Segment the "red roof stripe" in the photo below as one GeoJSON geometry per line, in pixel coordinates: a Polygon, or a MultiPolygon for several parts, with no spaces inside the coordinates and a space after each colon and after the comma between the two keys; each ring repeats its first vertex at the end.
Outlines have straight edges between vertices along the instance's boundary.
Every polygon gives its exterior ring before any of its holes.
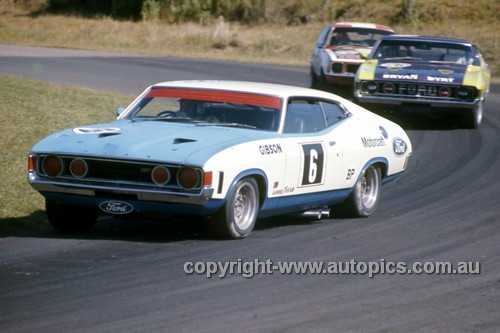
{"type": "Polygon", "coordinates": [[[368,23],[335,23],[331,25],[334,28],[358,28],[373,29],[389,31],[394,32],[394,29],[385,25],[368,23]],[[370,28],[369,24],[370,25],[372,26],[370,28]]]}
{"type": "Polygon", "coordinates": [[[281,100],[279,97],[262,95],[257,94],[205,89],[167,88],[152,88],[150,92],[149,91],[145,98],[157,97],[180,98],[213,102],[219,102],[238,103],[258,106],[274,108],[278,109],[281,108],[281,100]]]}

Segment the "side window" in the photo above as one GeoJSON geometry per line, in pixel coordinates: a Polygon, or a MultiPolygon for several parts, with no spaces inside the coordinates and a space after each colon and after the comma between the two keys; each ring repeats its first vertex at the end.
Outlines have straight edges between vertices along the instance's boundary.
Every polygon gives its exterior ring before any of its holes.
{"type": "Polygon", "coordinates": [[[330,32],[331,26],[329,25],[327,25],[321,32],[318,38],[316,43],[318,47],[322,47],[324,46],[326,42],[326,38],[329,32],[330,32]]]}
{"type": "Polygon", "coordinates": [[[484,60],[480,51],[476,46],[473,46],[474,57],[472,63],[472,64],[480,67],[484,60]]]}
{"type": "Polygon", "coordinates": [[[293,100],[288,103],[286,116],[284,129],[283,133],[311,133],[319,131],[326,127],[325,118],[320,105],[317,101],[299,100],[293,100]]]}
{"type": "Polygon", "coordinates": [[[326,118],[327,127],[331,126],[346,117],[346,115],[342,108],[338,105],[334,103],[321,102],[321,107],[322,107],[325,114],[326,118]]]}

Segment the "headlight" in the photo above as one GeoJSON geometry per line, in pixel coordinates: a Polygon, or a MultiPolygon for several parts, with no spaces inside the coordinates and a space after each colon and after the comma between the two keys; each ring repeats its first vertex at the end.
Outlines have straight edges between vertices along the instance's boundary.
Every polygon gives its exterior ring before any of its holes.
{"type": "Polygon", "coordinates": [[[332,66],[332,71],[335,73],[341,73],[342,71],[342,64],[340,63],[333,63],[332,66]]]}
{"type": "Polygon", "coordinates": [[[177,180],[180,186],[186,189],[192,189],[200,186],[200,176],[198,172],[194,169],[190,167],[182,167],[178,172],[177,176],[177,180]]]}
{"type": "Polygon", "coordinates": [[[85,177],[88,171],[88,166],[86,162],[84,160],[80,159],[73,159],[71,163],[70,164],[70,171],[73,176],[77,178],[81,178],[85,177]]]}
{"type": "Polygon", "coordinates": [[[363,90],[371,94],[376,93],[378,90],[378,85],[376,82],[372,81],[369,81],[364,83],[364,87],[363,90]]]}
{"type": "Polygon", "coordinates": [[[154,183],[161,186],[167,184],[170,179],[170,173],[168,169],[166,167],[162,166],[156,166],[151,172],[151,178],[154,183]]]}
{"type": "Polygon", "coordinates": [[[383,86],[383,91],[388,94],[390,94],[394,93],[396,89],[394,84],[389,82],[390,83],[385,83],[383,86]]]}
{"type": "Polygon", "coordinates": [[[461,87],[457,89],[456,94],[458,98],[465,100],[469,99],[471,95],[471,90],[467,87],[461,87]]]}
{"type": "Polygon", "coordinates": [[[438,94],[441,97],[449,97],[451,94],[451,89],[448,87],[444,86],[440,88],[439,87],[438,94]]]}
{"type": "Polygon", "coordinates": [[[58,177],[63,171],[63,161],[58,156],[54,155],[47,155],[43,160],[42,165],[42,169],[45,174],[51,177],[58,177]]]}

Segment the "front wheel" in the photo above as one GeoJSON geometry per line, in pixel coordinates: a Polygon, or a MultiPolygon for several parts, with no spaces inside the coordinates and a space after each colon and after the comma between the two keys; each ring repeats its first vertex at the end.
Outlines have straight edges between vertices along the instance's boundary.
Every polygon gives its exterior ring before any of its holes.
{"type": "Polygon", "coordinates": [[[319,84],[319,80],[318,77],[314,71],[313,67],[311,65],[310,69],[309,80],[309,88],[315,89],[318,88],[319,84]]]}
{"type": "Polygon", "coordinates": [[[45,203],[48,220],[52,226],[62,232],[73,233],[84,232],[90,230],[96,222],[98,214],[95,210],[80,206],[63,204],[58,202],[46,199],[45,203]]]}
{"type": "Polygon", "coordinates": [[[356,183],[352,192],[345,203],[345,207],[349,215],[357,217],[367,217],[374,213],[376,209],[379,197],[381,185],[381,174],[380,169],[372,165],[365,170],[356,183]]]}
{"type": "Polygon", "coordinates": [[[462,126],[467,129],[477,129],[481,123],[482,122],[483,110],[482,103],[481,103],[475,107],[467,111],[469,112],[465,114],[462,119],[462,126]]]}
{"type": "Polygon", "coordinates": [[[258,186],[256,182],[253,178],[244,178],[236,183],[231,190],[226,203],[215,217],[213,228],[217,235],[226,238],[231,238],[236,239],[246,237],[252,230],[256,221],[259,208],[259,197],[258,186]]]}

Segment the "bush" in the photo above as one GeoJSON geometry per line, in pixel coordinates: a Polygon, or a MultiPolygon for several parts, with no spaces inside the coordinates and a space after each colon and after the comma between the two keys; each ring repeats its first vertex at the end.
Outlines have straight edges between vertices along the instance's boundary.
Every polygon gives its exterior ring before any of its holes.
{"type": "Polygon", "coordinates": [[[113,18],[137,20],[141,18],[141,13],[143,0],[112,0],[111,5],[111,15],[113,18]]]}
{"type": "Polygon", "coordinates": [[[390,2],[386,0],[310,0],[306,1],[300,0],[138,0],[45,0],[48,4],[48,11],[69,14],[77,14],[85,16],[109,16],[120,19],[147,20],[161,20],[167,23],[183,23],[187,22],[202,23],[213,21],[221,17],[230,22],[237,21],[244,24],[276,23],[281,24],[296,24],[318,22],[329,22],[350,20],[372,22],[391,25],[414,23],[429,23],[446,20],[462,20],[496,22],[500,4],[499,0],[442,0],[438,2],[422,0],[398,0],[390,2]]]}
{"type": "Polygon", "coordinates": [[[136,20],[141,18],[141,12],[143,0],[48,0],[48,11],[51,12],[77,15],[81,15],[89,17],[98,16],[110,16],[119,19],[131,19],[136,20]]]}

